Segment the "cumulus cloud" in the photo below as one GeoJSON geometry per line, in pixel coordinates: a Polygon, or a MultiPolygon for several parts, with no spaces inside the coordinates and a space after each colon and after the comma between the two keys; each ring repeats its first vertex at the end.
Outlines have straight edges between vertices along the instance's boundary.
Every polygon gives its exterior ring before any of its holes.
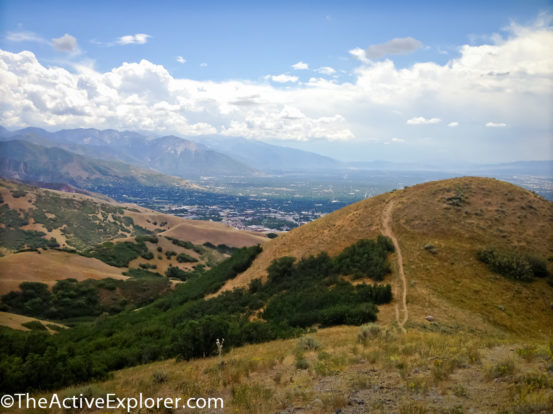
{"type": "Polygon", "coordinates": [[[438,118],[431,118],[427,119],[421,116],[417,117],[414,117],[410,119],[405,122],[409,125],[421,125],[436,124],[441,122],[442,121],[438,118]]]}
{"type": "Polygon", "coordinates": [[[180,56],[178,56],[176,60],[178,60],[176,61],[182,64],[186,63],[187,61],[184,57],[180,56]]]}
{"type": "Polygon", "coordinates": [[[77,39],[73,36],[66,33],[62,36],[58,38],[52,38],[52,45],[55,50],[69,53],[73,54],[77,54],[80,52],[78,46],[77,39]]]}
{"type": "Polygon", "coordinates": [[[487,122],[485,125],[486,127],[499,128],[507,127],[507,124],[505,123],[487,122]]]}
{"type": "Polygon", "coordinates": [[[295,70],[305,70],[309,69],[309,65],[308,64],[301,61],[300,61],[295,64],[290,66],[295,70]]]}
{"type": "Polygon", "coordinates": [[[0,101],[7,103],[0,115],[0,123],[9,127],[28,125],[47,127],[87,127],[143,130],[174,133],[185,136],[211,134],[237,135],[261,139],[279,139],[306,140],[316,138],[336,140],[353,138],[353,134],[349,128],[345,117],[337,113],[321,113],[298,107],[295,103],[296,96],[266,84],[256,84],[236,81],[216,82],[174,78],[164,67],[145,60],[135,63],[125,63],[105,73],[99,73],[90,68],[82,67],[75,73],[59,67],[43,67],[31,52],[12,53],[0,50],[0,101]]]}
{"type": "Polygon", "coordinates": [[[335,73],[336,73],[336,71],[335,69],[331,67],[325,66],[326,67],[321,67],[315,70],[317,72],[324,75],[331,75],[335,73]]]}
{"type": "Polygon", "coordinates": [[[128,35],[122,36],[117,39],[116,43],[120,45],[139,44],[145,44],[151,36],[147,34],[139,33],[140,34],[128,35]]]}
{"type": "Polygon", "coordinates": [[[459,122],[454,121],[454,122],[447,123],[449,124],[446,126],[451,127],[455,127],[459,126],[459,122]]]}
{"type": "MultiPolygon", "coordinates": [[[[9,128],[31,125],[46,127],[92,127],[170,132],[182,135],[197,135],[215,133],[267,139],[283,139],[306,140],[316,138],[340,140],[359,138],[383,143],[392,142],[389,137],[399,137],[410,143],[420,138],[421,129],[414,125],[454,126],[462,124],[465,135],[456,149],[470,148],[473,154],[491,132],[483,126],[504,125],[504,142],[521,142],[520,131],[533,138],[532,145],[528,145],[529,138],[519,146],[533,152],[537,160],[550,148],[553,78],[553,29],[547,25],[519,26],[512,25],[503,35],[478,45],[463,45],[458,48],[458,56],[444,63],[421,62],[399,69],[390,59],[370,60],[363,50],[351,52],[366,60],[344,82],[319,76],[303,83],[287,74],[267,77],[270,81],[201,81],[173,77],[164,67],[145,60],[124,64],[107,72],[98,72],[90,68],[78,68],[73,72],[54,66],[44,67],[31,52],[12,53],[0,50],[0,124],[9,128]],[[286,84],[285,88],[271,83],[279,80],[286,84]],[[449,124],[440,120],[455,120],[449,124]]],[[[456,131],[449,130],[452,142],[456,131]]]]}
{"type": "Polygon", "coordinates": [[[422,42],[411,37],[405,38],[396,38],[384,43],[371,45],[365,50],[358,48],[354,49],[349,53],[361,60],[364,61],[371,59],[378,59],[384,56],[396,54],[408,54],[417,50],[423,46],[422,42]]]}
{"type": "Polygon", "coordinates": [[[299,78],[296,76],[289,75],[283,74],[279,74],[281,75],[267,75],[265,78],[277,83],[284,83],[297,82],[299,78]]]}

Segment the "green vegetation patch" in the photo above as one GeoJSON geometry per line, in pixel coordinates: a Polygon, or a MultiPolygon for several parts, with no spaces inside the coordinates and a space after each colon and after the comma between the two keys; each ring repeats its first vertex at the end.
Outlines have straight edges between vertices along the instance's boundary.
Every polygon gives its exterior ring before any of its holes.
{"type": "Polygon", "coordinates": [[[546,261],[529,255],[517,252],[488,248],[489,249],[478,250],[477,255],[478,259],[487,265],[490,270],[497,273],[515,280],[525,281],[529,282],[536,278],[551,277],[547,269],[546,261]]]}
{"type": "Polygon", "coordinates": [[[110,265],[118,267],[128,267],[130,262],[140,256],[148,254],[148,249],[142,239],[137,238],[135,243],[128,241],[115,243],[111,242],[106,242],[96,247],[85,252],[85,256],[96,258],[110,265]]]}
{"type": "MultiPolygon", "coordinates": [[[[342,269],[336,258],[323,254],[297,261],[293,258],[280,258],[269,267],[269,280],[264,283],[256,279],[248,287],[225,292],[206,300],[204,296],[218,291],[225,283],[247,269],[262,249],[258,246],[236,249],[232,256],[211,269],[188,279],[173,291],[135,312],[128,308],[128,304],[138,304],[138,299],[124,292],[131,287],[137,297],[169,283],[167,278],[134,278],[124,281],[105,280],[94,281],[97,292],[103,292],[94,312],[108,312],[108,304],[121,312],[113,316],[103,313],[92,323],[81,322],[54,335],[36,332],[22,332],[0,328],[0,391],[6,392],[51,389],[107,377],[110,371],[159,360],[177,357],[186,359],[217,354],[216,338],[225,338],[225,346],[230,348],[248,343],[257,343],[275,339],[299,336],[312,324],[330,325],[344,323],[359,324],[376,319],[377,304],[389,302],[391,298],[391,286],[359,284],[355,286],[341,279],[342,269]],[[110,295],[113,299],[112,304],[104,298],[110,295]],[[254,315],[263,319],[251,320],[254,315]]],[[[59,303],[58,297],[75,299],[75,294],[81,287],[70,281],[50,293],[41,283],[22,287],[20,294],[10,294],[8,306],[16,306],[52,312],[52,303],[59,303]]],[[[378,250],[382,248],[376,240],[366,245],[378,250]]],[[[358,257],[350,251],[345,257],[358,257]]],[[[376,275],[376,270],[367,274],[376,275]]]]}
{"type": "Polygon", "coordinates": [[[197,262],[199,261],[195,258],[190,256],[190,255],[183,253],[181,253],[177,255],[176,260],[180,263],[192,263],[197,262]]]}
{"type": "Polygon", "coordinates": [[[34,330],[43,331],[47,331],[47,328],[39,321],[38,321],[34,320],[36,321],[31,321],[23,323],[21,325],[29,329],[34,330]]]}
{"type": "Polygon", "coordinates": [[[199,254],[205,253],[204,252],[204,248],[203,250],[202,246],[194,245],[192,242],[188,241],[184,241],[177,239],[169,237],[167,237],[173,244],[182,247],[186,249],[192,250],[199,254]]]}

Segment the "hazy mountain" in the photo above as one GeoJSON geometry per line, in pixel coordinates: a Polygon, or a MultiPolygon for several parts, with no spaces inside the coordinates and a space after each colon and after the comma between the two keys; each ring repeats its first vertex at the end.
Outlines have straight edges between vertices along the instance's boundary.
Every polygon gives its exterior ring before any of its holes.
{"type": "Polygon", "coordinates": [[[212,149],[226,154],[256,169],[266,172],[281,172],[312,171],[332,169],[343,167],[343,163],[328,157],[314,153],[291,148],[274,145],[255,140],[236,137],[208,136],[210,137],[192,137],[190,138],[207,146],[212,149]]]}
{"type": "Polygon", "coordinates": [[[118,184],[124,183],[151,186],[162,185],[193,186],[190,182],[176,177],[172,177],[152,170],[148,170],[120,162],[94,159],[70,152],[64,149],[56,147],[47,147],[20,140],[0,141],[0,176],[23,181],[51,183],[63,183],[85,188],[95,185],[118,184]]]}
{"type": "Polygon", "coordinates": [[[26,128],[16,131],[0,130],[0,138],[5,139],[19,139],[45,146],[57,146],[75,153],[102,159],[120,161],[137,165],[147,168],[153,168],[163,173],[174,175],[185,178],[197,178],[201,176],[246,176],[256,174],[253,169],[228,156],[212,150],[195,142],[174,136],[151,139],[138,133],[126,131],[87,129],[79,129],[63,130],[52,133],[38,128],[26,128]]]}

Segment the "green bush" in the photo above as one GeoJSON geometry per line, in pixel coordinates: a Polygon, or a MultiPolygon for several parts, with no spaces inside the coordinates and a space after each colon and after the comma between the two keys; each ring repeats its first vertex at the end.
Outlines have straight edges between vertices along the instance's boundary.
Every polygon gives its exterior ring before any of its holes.
{"type": "Polygon", "coordinates": [[[547,277],[549,274],[544,260],[516,252],[511,252],[490,248],[479,250],[477,254],[478,259],[487,265],[493,271],[502,275],[516,280],[525,281],[532,281],[534,277],[547,277]]]}
{"type": "Polygon", "coordinates": [[[184,253],[179,253],[176,258],[179,263],[189,263],[198,262],[198,260],[184,253]]]}
{"type": "Polygon", "coordinates": [[[23,323],[21,325],[29,329],[34,330],[43,331],[47,331],[47,328],[39,321],[33,320],[35,321],[31,321],[23,323]]]}
{"type": "Polygon", "coordinates": [[[137,238],[137,242],[135,243],[128,241],[115,243],[111,242],[106,242],[94,248],[87,251],[85,255],[96,258],[110,265],[118,267],[128,267],[129,263],[138,257],[149,253],[144,241],[137,238]]]}

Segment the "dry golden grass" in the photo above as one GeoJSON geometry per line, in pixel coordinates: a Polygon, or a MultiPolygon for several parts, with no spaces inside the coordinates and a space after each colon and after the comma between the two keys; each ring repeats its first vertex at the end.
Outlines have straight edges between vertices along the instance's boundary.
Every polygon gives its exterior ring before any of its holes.
{"type": "Polygon", "coordinates": [[[55,333],[56,331],[51,329],[51,325],[59,326],[61,328],[67,328],[66,326],[58,323],[47,321],[25,316],[6,312],[0,312],[0,325],[10,328],[18,330],[29,331],[30,329],[22,325],[22,324],[33,321],[38,321],[44,325],[50,333],[55,333]]]}
{"type": "MultiPolygon", "coordinates": [[[[222,366],[217,357],[183,361],[168,360],[118,371],[111,380],[81,387],[91,387],[99,394],[112,392],[120,396],[136,396],[139,391],[150,397],[223,397],[226,412],[251,413],[265,413],[294,408],[308,413],[334,413],[339,409],[344,413],[380,412],[409,412],[418,407],[425,412],[497,412],[518,409],[522,412],[532,407],[553,407],[553,374],[547,369],[553,363],[550,345],[542,340],[521,344],[517,338],[474,335],[466,331],[442,332],[439,324],[429,326],[410,329],[405,335],[392,326],[380,326],[380,334],[362,344],[358,340],[359,327],[333,327],[309,334],[316,347],[306,347],[303,339],[281,340],[233,349],[224,354],[222,366]]],[[[59,391],[66,396],[79,390],[73,388],[59,391]]]]}
{"type": "Polygon", "coordinates": [[[110,266],[96,259],[59,251],[48,250],[40,253],[34,252],[26,252],[0,257],[0,295],[19,288],[19,284],[23,282],[40,282],[52,285],[58,280],[72,278],[79,280],[94,279],[100,279],[110,277],[116,279],[126,279],[127,277],[122,275],[123,269],[110,266]]]}
{"type": "Polygon", "coordinates": [[[202,221],[182,220],[181,222],[165,232],[160,234],[165,236],[190,241],[195,244],[201,244],[209,242],[215,245],[222,244],[233,247],[241,247],[250,246],[264,242],[268,239],[264,235],[257,233],[238,230],[224,224],[207,221],[202,221]]]}

